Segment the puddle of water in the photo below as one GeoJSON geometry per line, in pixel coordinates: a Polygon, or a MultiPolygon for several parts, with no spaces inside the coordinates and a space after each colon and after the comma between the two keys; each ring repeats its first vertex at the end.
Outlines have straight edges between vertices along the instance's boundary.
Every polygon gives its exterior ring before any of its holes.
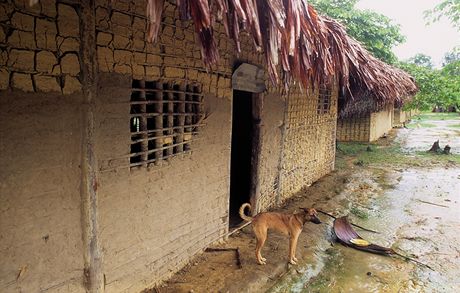
{"type": "MultiPolygon", "coordinates": [[[[436,120],[428,122],[436,127],[427,128],[419,127],[421,128],[405,129],[401,129],[398,133],[398,140],[403,142],[405,149],[409,151],[425,151],[429,149],[436,140],[440,140],[440,145],[442,149],[446,145],[450,145],[452,154],[460,154],[460,139],[459,130],[454,127],[459,124],[459,120],[436,120]]],[[[411,125],[417,125],[417,121],[412,121],[411,125]]]]}
{"type": "MultiPolygon", "coordinates": [[[[399,178],[392,178],[396,183],[393,189],[380,190],[367,179],[369,174],[356,175],[348,187],[348,199],[352,201],[363,197],[361,193],[368,193],[370,198],[366,204],[370,207],[367,220],[351,217],[353,222],[381,232],[381,234],[374,234],[356,229],[362,237],[377,244],[392,247],[398,251],[408,254],[433,267],[435,272],[397,257],[386,257],[359,251],[337,244],[327,250],[317,253],[319,263],[324,263],[315,268],[304,268],[299,270],[300,276],[285,278],[271,292],[460,292],[459,276],[460,272],[460,235],[460,214],[456,211],[460,210],[460,169],[443,169],[419,170],[411,169],[398,174],[399,178]],[[366,182],[371,187],[362,189],[359,196],[356,191],[357,184],[362,184],[366,182]],[[430,202],[448,206],[448,208],[425,203],[420,201],[430,202]],[[352,192],[357,194],[353,199],[352,192]]],[[[361,204],[366,200],[360,200],[361,204]]]]}

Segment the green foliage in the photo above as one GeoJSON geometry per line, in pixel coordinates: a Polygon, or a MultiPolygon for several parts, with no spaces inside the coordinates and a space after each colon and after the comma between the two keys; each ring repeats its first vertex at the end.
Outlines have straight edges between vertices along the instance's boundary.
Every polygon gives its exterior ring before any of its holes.
{"type": "Polygon", "coordinates": [[[446,66],[457,61],[460,61],[460,46],[456,46],[452,51],[445,54],[444,59],[443,66],[446,66]]]}
{"type": "Polygon", "coordinates": [[[425,11],[425,17],[429,22],[433,22],[438,21],[442,17],[446,17],[450,20],[454,27],[456,27],[460,32],[460,0],[445,0],[436,6],[431,10],[425,11]]]}
{"type": "Polygon", "coordinates": [[[416,65],[429,68],[433,68],[433,64],[432,59],[430,56],[420,53],[418,53],[413,57],[408,60],[410,64],[411,63],[416,64],[416,65]]]}
{"type": "Polygon", "coordinates": [[[360,10],[354,7],[358,0],[311,0],[310,2],[320,13],[328,16],[336,20],[345,25],[348,34],[363,44],[374,56],[387,63],[394,63],[398,60],[391,49],[396,45],[401,43],[406,39],[401,34],[399,25],[393,24],[389,18],[381,14],[367,10],[360,10]]]}
{"type": "Polygon", "coordinates": [[[460,60],[451,61],[441,69],[434,69],[426,65],[427,58],[426,58],[421,54],[417,54],[416,56],[408,60],[413,62],[400,63],[399,66],[414,77],[419,88],[419,93],[413,98],[411,102],[406,105],[406,108],[416,108],[422,110],[431,110],[435,107],[439,107],[444,109],[453,106],[460,110],[460,60]]]}

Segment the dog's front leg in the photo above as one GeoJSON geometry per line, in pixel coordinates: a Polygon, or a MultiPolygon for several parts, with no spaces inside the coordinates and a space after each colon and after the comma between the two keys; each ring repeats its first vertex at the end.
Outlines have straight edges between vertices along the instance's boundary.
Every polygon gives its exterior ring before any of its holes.
{"type": "Polygon", "coordinates": [[[291,234],[290,240],[289,263],[293,265],[297,264],[298,259],[297,259],[295,255],[296,253],[296,249],[298,238],[300,234],[300,232],[296,232],[296,233],[291,234]]]}

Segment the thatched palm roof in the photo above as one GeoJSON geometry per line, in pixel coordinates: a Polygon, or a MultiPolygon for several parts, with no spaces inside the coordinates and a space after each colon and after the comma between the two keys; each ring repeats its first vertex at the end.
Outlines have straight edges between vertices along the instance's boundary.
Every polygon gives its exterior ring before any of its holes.
{"type": "MultiPolygon", "coordinates": [[[[219,56],[213,29],[216,20],[222,22],[229,38],[234,40],[237,50],[240,51],[239,33],[244,30],[252,36],[256,50],[264,52],[270,78],[273,83],[280,83],[279,70],[283,72],[283,80],[286,87],[292,79],[301,83],[305,88],[316,84],[320,84],[333,77],[338,78],[344,103],[340,115],[345,116],[364,111],[375,111],[390,103],[402,104],[403,100],[416,92],[417,88],[412,78],[406,73],[375,58],[355,40],[348,36],[342,25],[332,19],[318,15],[314,8],[304,0],[175,0],[182,21],[192,19],[201,45],[202,57],[205,65],[210,68],[219,61],[219,56]]],[[[153,42],[156,40],[161,24],[164,0],[147,0],[147,12],[149,19],[148,39],[153,42]]],[[[38,1],[30,0],[31,5],[38,1]]]]}
{"type": "MultiPolygon", "coordinates": [[[[219,55],[215,40],[213,27],[216,20],[223,22],[228,37],[234,40],[237,50],[240,51],[239,34],[243,29],[252,36],[256,50],[265,53],[269,76],[273,83],[280,82],[279,67],[283,73],[283,80],[286,86],[293,78],[305,87],[316,84],[320,84],[334,76],[338,77],[345,103],[341,110],[341,116],[347,116],[357,112],[378,110],[388,103],[402,104],[403,100],[416,92],[417,88],[412,78],[406,73],[375,58],[355,40],[348,36],[342,25],[332,19],[318,15],[314,8],[303,0],[175,0],[182,20],[192,19],[202,47],[202,56],[205,66],[210,67],[218,62],[219,55]],[[354,107],[355,104],[367,105],[367,107],[354,107]]],[[[148,13],[150,21],[148,36],[150,41],[155,41],[159,30],[164,0],[148,0],[148,13]]]]}

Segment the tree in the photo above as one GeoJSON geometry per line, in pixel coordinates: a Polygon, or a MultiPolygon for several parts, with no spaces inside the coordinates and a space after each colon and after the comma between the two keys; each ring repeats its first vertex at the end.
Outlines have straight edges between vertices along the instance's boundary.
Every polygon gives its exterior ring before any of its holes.
{"type": "Polygon", "coordinates": [[[430,56],[420,53],[418,53],[413,57],[408,60],[409,62],[420,66],[429,68],[433,68],[433,64],[432,59],[430,56]]]}
{"type": "Polygon", "coordinates": [[[456,27],[460,32],[460,0],[443,0],[440,4],[436,5],[432,10],[425,11],[425,18],[430,22],[434,22],[438,21],[442,17],[446,17],[450,20],[454,27],[456,27]]]}
{"type": "Polygon", "coordinates": [[[460,46],[456,46],[452,51],[445,54],[444,59],[443,66],[445,66],[454,62],[460,60],[460,46]]]}
{"type": "Polygon", "coordinates": [[[389,18],[381,14],[367,10],[360,10],[355,7],[358,0],[311,0],[310,2],[320,13],[337,20],[345,26],[348,34],[363,44],[374,56],[387,63],[394,63],[398,60],[391,49],[396,45],[402,43],[405,39],[401,33],[399,25],[393,24],[389,18]]]}
{"type": "MultiPolygon", "coordinates": [[[[407,108],[416,108],[422,110],[430,110],[436,107],[446,109],[453,106],[458,110],[460,107],[460,61],[456,61],[449,64],[440,69],[434,69],[430,67],[414,63],[414,61],[411,62],[399,63],[399,67],[406,71],[414,77],[419,88],[419,91],[412,101],[407,104],[407,108]]],[[[409,60],[416,60],[416,58],[414,57],[409,60]]]]}

